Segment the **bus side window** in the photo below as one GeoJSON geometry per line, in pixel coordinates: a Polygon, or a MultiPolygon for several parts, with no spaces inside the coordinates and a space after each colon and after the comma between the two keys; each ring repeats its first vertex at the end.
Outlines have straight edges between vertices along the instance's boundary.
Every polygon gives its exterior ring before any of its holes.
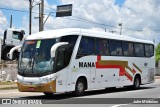
{"type": "Polygon", "coordinates": [[[73,49],[77,40],[78,36],[79,35],[70,35],[66,36],[63,36],[60,40],[60,42],[69,42],[69,44],[70,44],[72,49],[73,49]]]}
{"type": "Polygon", "coordinates": [[[95,54],[94,53],[94,39],[90,37],[82,37],[79,47],[77,55],[77,58],[87,55],[95,54]]]}
{"type": "Polygon", "coordinates": [[[110,51],[111,55],[116,56],[122,56],[122,45],[121,41],[111,40],[109,42],[110,47],[110,51]]]}
{"type": "Polygon", "coordinates": [[[140,43],[134,43],[135,56],[138,57],[144,57],[144,45],[140,43]]]}
{"type": "Polygon", "coordinates": [[[70,61],[71,56],[75,45],[78,37],[78,35],[69,35],[61,37],[60,42],[68,42],[69,43],[66,55],[68,56],[66,57],[65,60],[66,65],[68,65],[70,61]]]}
{"type": "Polygon", "coordinates": [[[154,45],[150,45],[150,57],[153,56],[154,56],[154,45]]]}
{"type": "Polygon", "coordinates": [[[145,44],[145,55],[146,57],[150,57],[154,55],[154,52],[153,45],[151,45],[145,44]]]}
{"type": "Polygon", "coordinates": [[[95,51],[96,55],[109,55],[109,47],[108,40],[100,39],[96,38],[98,39],[95,39],[95,51]]]}
{"type": "Polygon", "coordinates": [[[134,56],[133,47],[133,43],[127,42],[123,42],[123,52],[124,56],[134,56]]]}
{"type": "Polygon", "coordinates": [[[65,66],[65,52],[64,48],[59,48],[61,49],[58,49],[56,63],[56,72],[64,68],[65,66]]]}

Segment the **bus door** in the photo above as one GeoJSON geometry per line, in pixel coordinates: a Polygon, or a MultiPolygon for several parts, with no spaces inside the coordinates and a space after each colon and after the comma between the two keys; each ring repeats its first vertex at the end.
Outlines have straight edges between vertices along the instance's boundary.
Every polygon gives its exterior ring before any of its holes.
{"type": "Polygon", "coordinates": [[[54,59],[56,59],[55,63],[57,63],[55,65],[57,74],[56,85],[56,90],[59,90],[56,92],[62,92],[66,91],[67,83],[67,73],[68,69],[67,64],[68,66],[67,62],[68,63],[66,59],[67,57],[68,59],[67,54],[66,49],[67,51],[66,47],[59,47],[57,51],[57,55],[55,56],[58,56],[54,59]]]}

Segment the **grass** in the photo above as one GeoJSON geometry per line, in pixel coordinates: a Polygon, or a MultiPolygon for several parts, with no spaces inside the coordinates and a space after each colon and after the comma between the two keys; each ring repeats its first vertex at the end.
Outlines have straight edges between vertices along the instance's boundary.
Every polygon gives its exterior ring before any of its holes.
{"type": "Polygon", "coordinates": [[[16,85],[15,87],[6,87],[0,88],[0,90],[8,90],[13,89],[17,89],[16,85]]]}
{"type": "Polygon", "coordinates": [[[17,89],[17,87],[16,82],[9,82],[11,81],[8,82],[4,81],[0,81],[0,90],[4,90],[17,89]]]}
{"type": "Polygon", "coordinates": [[[5,82],[1,81],[0,80],[0,85],[16,85],[16,82],[11,82],[9,81],[10,82],[3,81],[5,82]]]}

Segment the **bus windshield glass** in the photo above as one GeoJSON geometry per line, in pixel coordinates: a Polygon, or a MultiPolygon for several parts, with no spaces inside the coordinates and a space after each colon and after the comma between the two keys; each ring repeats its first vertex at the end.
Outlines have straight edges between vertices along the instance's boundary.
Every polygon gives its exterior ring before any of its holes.
{"type": "Polygon", "coordinates": [[[22,50],[20,55],[19,64],[18,69],[19,67],[19,72],[25,75],[42,75],[48,73],[46,74],[51,73],[53,73],[53,70],[54,58],[51,58],[50,51],[51,47],[56,43],[56,39],[47,39],[43,40],[26,40],[23,45],[22,50]]]}

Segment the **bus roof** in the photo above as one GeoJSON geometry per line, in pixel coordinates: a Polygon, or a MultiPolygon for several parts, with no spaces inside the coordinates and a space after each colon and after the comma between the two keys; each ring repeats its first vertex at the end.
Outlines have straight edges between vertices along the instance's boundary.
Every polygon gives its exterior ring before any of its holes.
{"type": "Polygon", "coordinates": [[[152,41],[140,39],[135,38],[122,35],[114,34],[106,32],[99,31],[86,29],[76,28],[66,28],[64,29],[49,30],[45,31],[39,32],[26,37],[26,40],[35,40],[42,39],[57,38],[67,35],[82,35],[92,37],[103,38],[114,39],[118,40],[131,41],[144,43],[155,44],[152,41]]]}

